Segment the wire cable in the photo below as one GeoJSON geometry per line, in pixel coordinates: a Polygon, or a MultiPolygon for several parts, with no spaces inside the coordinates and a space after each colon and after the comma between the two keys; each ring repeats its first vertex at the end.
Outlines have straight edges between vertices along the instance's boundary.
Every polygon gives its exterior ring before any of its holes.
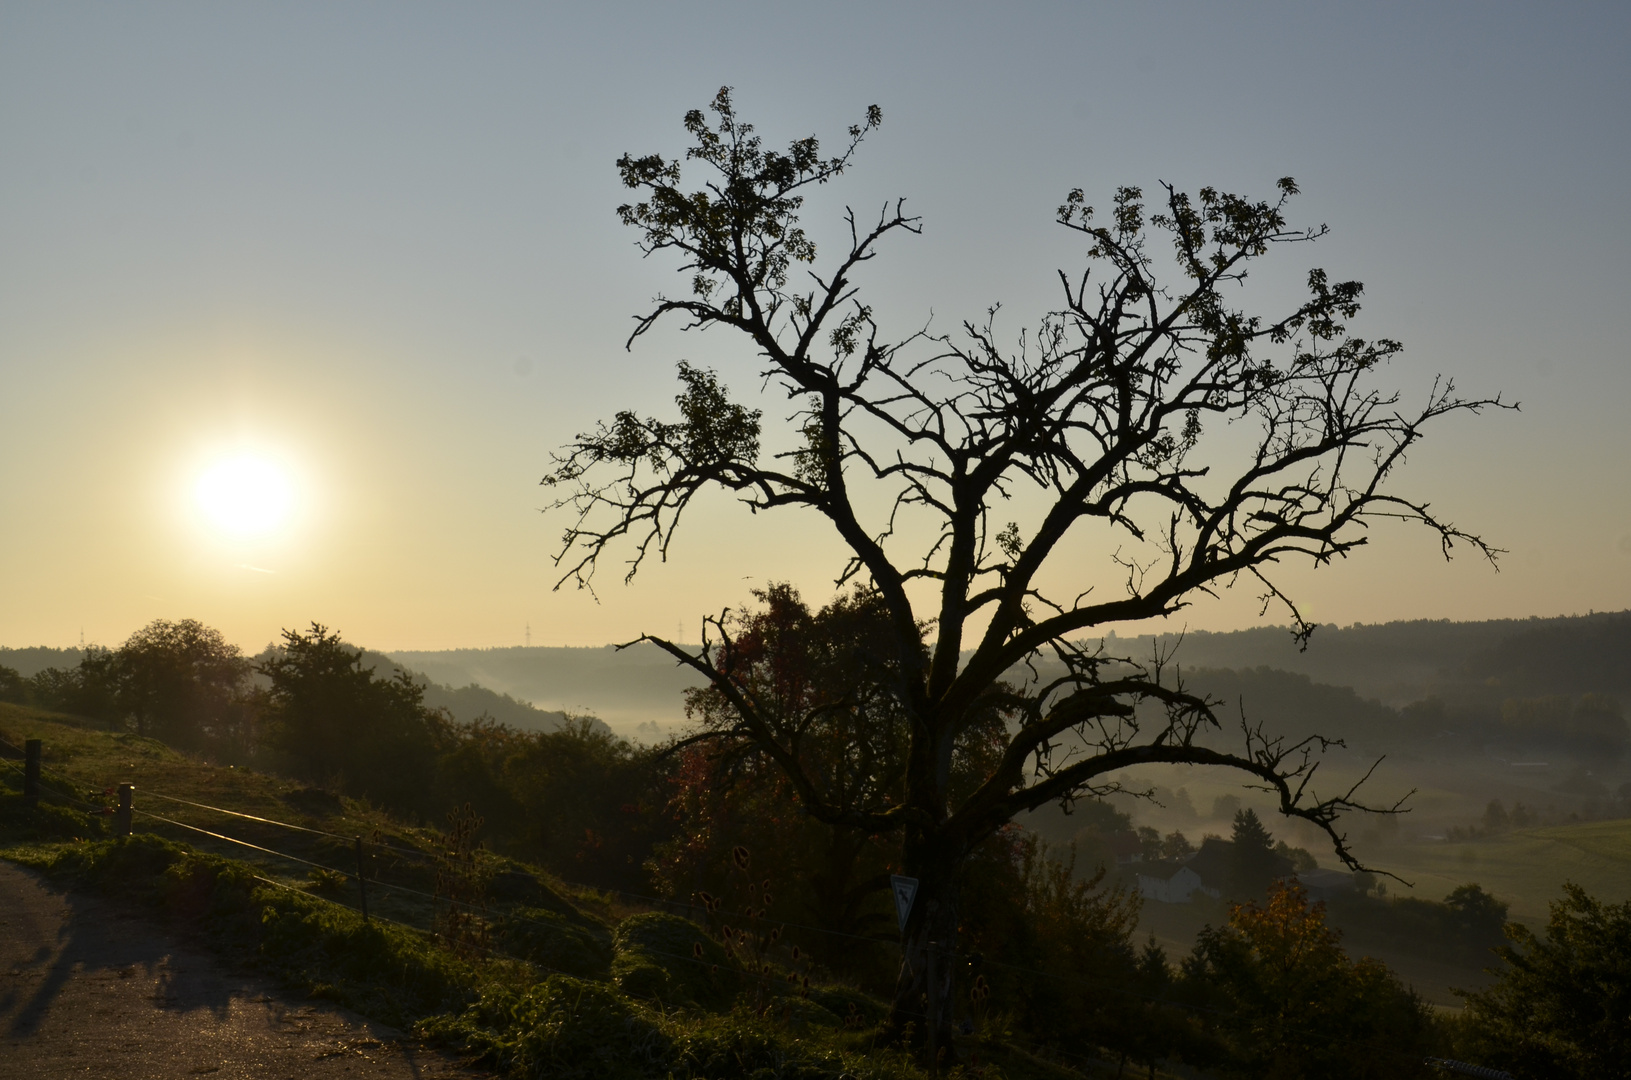
{"type": "Polygon", "coordinates": [[[162,822],[166,824],[206,835],[216,839],[236,844],[268,854],[355,879],[357,873],[342,870],[236,838],[171,819],[142,810],[133,810],[133,813],[162,822]]]}
{"type": "Polygon", "coordinates": [[[328,837],[350,843],[354,842],[356,837],[339,834],[222,808],[199,803],[144,789],[142,793],[144,797],[160,799],[239,818],[320,836],[328,837]]]}

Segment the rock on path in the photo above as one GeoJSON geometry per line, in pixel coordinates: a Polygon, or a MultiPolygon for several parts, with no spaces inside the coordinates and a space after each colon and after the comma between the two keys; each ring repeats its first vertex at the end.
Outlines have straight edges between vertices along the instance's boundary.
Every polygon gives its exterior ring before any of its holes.
{"type": "Polygon", "coordinates": [[[0,861],[0,1078],[116,1077],[122,1080],[175,1080],[188,1077],[317,1080],[332,1078],[471,1078],[483,1076],[415,1043],[401,1033],[329,1005],[293,1000],[269,981],[232,972],[211,956],[183,944],[161,928],[105,900],[54,891],[34,872],[0,861]]]}

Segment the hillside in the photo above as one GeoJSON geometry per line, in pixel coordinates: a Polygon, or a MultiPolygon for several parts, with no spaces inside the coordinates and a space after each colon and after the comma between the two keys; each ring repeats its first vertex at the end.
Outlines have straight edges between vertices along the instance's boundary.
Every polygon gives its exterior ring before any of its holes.
{"type": "MultiPolygon", "coordinates": [[[[800,950],[748,912],[726,906],[714,918],[701,908],[571,885],[534,866],[495,856],[453,825],[447,833],[395,819],[370,805],[252,771],[212,766],[149,740],[0,702],[0,740],[15,747],[31,736],[44,739],[48,795],[36,809],[23,805],[13,761],[0,761],[0,857],[42,870],[55,882],[140,909],[232,962],[270,976],[298,994],[321,998],[425,1039],[465,1060],[517,1078],[668,1077],[672,1080],[779,1078],[791,1080],[921,1080],[928,1075],[881,1035],[882,1002],[825,974],[800,950]],[[115,782],[134,783],[138,813],[134,836],[110,837],[109,818],[83,813],[115,782]],[[368,916],[361,911],[357,859],[364,859],[368,916]],[[718,931],[718,917],[729,918],[737,928],[718,931]]],[[[977,1054],[1017,1080],[1084,1080],[1090,1071],[1042,1061],[995,1029],[959,1035],[960,1052],[977,1054]]]]}
{"type": "Polygon", "coordinates": [[[679,726],[684,718],[683,693],[700,680],[654,646],[644,643],[622,650],[611,647],[532,647],[392,652],[389,659],[447,685],[478,684],[545,709],[594,714],[620,735],[652,743],[679,726]]]}
{"type": "MultiPolygon", "coordinates": [[[[1146,661],[1158,649],[1169,653],[1191,684],[1229,702],[1245,699],[1249,715],[1289,731],[1332,730],[1320,717],[1336,717],[1341,728],[1381,746],[1412,731],[1392,710],[1434,696],[1457,699],[1495,694],[1519,696],[1587,692],[1616,694],[1631,691],[1631,612],[1478,622],[1418,621],[1373,625],[1321,626],[1301,652],[1287,627],[1265,627],[1233,632],[1106,638],[1110,654],[1146,661]]],[[[446,686],[480,685],[548,710],[594,712],[621,734],[652,739],[683,721],[683,691],[698,680],[652,645],[637,645],[628,649],[547,647],[392,652],[389,658],[446,686]]]]}
{"type": "Polygon", "coordinates": [[[1631,611],[1551,618],[1473,622],[1417,621],[1318,627],[1305,649],[1300,650],[1287,627],[1266,627],[1233,632],[1108,638],[1107,647],[1112,654],[1146,660],[1158,647],[1185,668],[1272,668],[1304,675],[1316,682],[1352,688],[1360,695],[1397,706],[1437,694],[1453,693],[1494,677],[1512,693],[1619,692],[1631,689],[1631,611]]]}

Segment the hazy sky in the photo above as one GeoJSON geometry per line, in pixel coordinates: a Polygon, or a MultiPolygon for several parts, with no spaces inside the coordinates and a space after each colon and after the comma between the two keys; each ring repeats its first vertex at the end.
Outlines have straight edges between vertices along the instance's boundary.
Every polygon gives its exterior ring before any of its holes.
{"type": "MultiPolygon", "coordinates": [[[[0,3],[0,645],[116,643],[152,618],[198,617],[250,649],[315,618],[376,649],[514,645],[598,643],[694,622],[767,578],[791,578],[819,597],[839,557],[808,523],[760,520],[713,501],[672,555],[626,588],[607,574],[599,598],[551,590],[553,546],[565,522],[540,514],[549,450],[617,407],[664,408],[678,358],[717,367],[744,396],[755,393],[754,366],[722,338],[653,335],[625,353],[629,317],[672,279],[668,263],[642,261],[615,217],[619,153],[681,150],[680,116],[726,82],[769,140],[839,132],[876,101],[886,118],[852,174],[809,206],[819,235],[848,201],[869,209],[898,194],[925,219],[924,236],[893,244],[865,280],[888,327],[953,326],[1001,300],[1016,330],[1056,301],[1054,268],[1081,264],[1051,211],[1074,185],[1102,204],[1117,184],[1211,184],[1264,196],[1283,174],[1304,186],[1293,216],[1334,230],[1314,251],[1288,254],[1288,274],[1316,263],[1369,286],[1359,331],[1406,342],[1389,378],[1417,396],[1441,372],[1472,392],[1521,400],[1523,412],[1447,422],[1412,460],[1400,488],[1511,551],[1498,574],[1469,559],[1445,567],[1424,535],[1383,530],[1355,561],[1299,580],[1310,617],[1329,622],[1521,616],[1631,607],[1631,351],[1623,330],[1631,303],[1631,5],[1607,4],[409,4],[84,4],[0,3]],[[256,539],[224,536],[197,503],[201,476],[247,453],[288,476],[288,524],[256,539]]],[[[1222,630],[1254,623],[1256,608],[1241,596],[1189,611],[1188,625],[1222,630]]],[[[1084,565],[1083,581],[1114,577],[1107,565],[1084,565]]]]}

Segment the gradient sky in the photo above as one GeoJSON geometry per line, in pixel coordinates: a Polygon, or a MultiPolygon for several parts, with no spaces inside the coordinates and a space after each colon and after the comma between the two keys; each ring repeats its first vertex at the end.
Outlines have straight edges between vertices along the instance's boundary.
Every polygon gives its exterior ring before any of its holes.
{"type": "MultiPolygon", "coordinates": [[[[607,574],[598,599],[552,588],[551,552],[565,522],[539,514],[550,449],[617,407],[664,408],[678,358],[716,367],[747,397],[754,365],[722,338],[653,334],[625,353],[630,316],[672,279],[668,263],[642,261],[615,217],[618,154],[683,149],[679,118],[727,82],[769,141],[840,132],[875,101],[886,118],[851,175],[808,208],[819,238],[842,209],[904,194],[926,223],[923,237],[893,244],[865,281],[888,327],[953,326],[1000,300],[1020,327],[1056,301],[1055,268],[1080,262],[1051,212],[1071,186],[1102,205],[1117,184],[1213,185],[1265,196],[1288,173],[1303,185],[1295,220],[1330,224],[1332,237],[1284,262],[1293,276],[1314,262],[1369,286],[1359,332],[1406,342],[1389,377],[1415,395],[1443,372],[1473,394],[1504,393],[1523,411],[1447,422],[1413,458],[1400,488],[1510,551],[1498,574],[1468,558],[1446,566],[1422,534],[1387,530],[1346,566],[1296,578],[1311,618],[1328,622],[1547,615],[1631,607],[1631,352],[1624,329],[1631,302],[1631,5],[1613,4],[441,4],[0,4],[0,645],[115,643],[153,618],[199,617],[250,650],[313,619],[380,649],[522,644],[594,644],[687,625],[769,578],[791,578],[819,599],[839,560],[818,531],[709,503],[671,557],[626,587],[607,574]],[[296,493],[290,527],[255,542],[225,540],[201,521],[192,492],[212,462],[247,449],[282,464],[296,493]]],[[[1240,595],[1192,609],[1182,621],[1207,630],[1253,625],[1257,608],[1240,595]]]]}

